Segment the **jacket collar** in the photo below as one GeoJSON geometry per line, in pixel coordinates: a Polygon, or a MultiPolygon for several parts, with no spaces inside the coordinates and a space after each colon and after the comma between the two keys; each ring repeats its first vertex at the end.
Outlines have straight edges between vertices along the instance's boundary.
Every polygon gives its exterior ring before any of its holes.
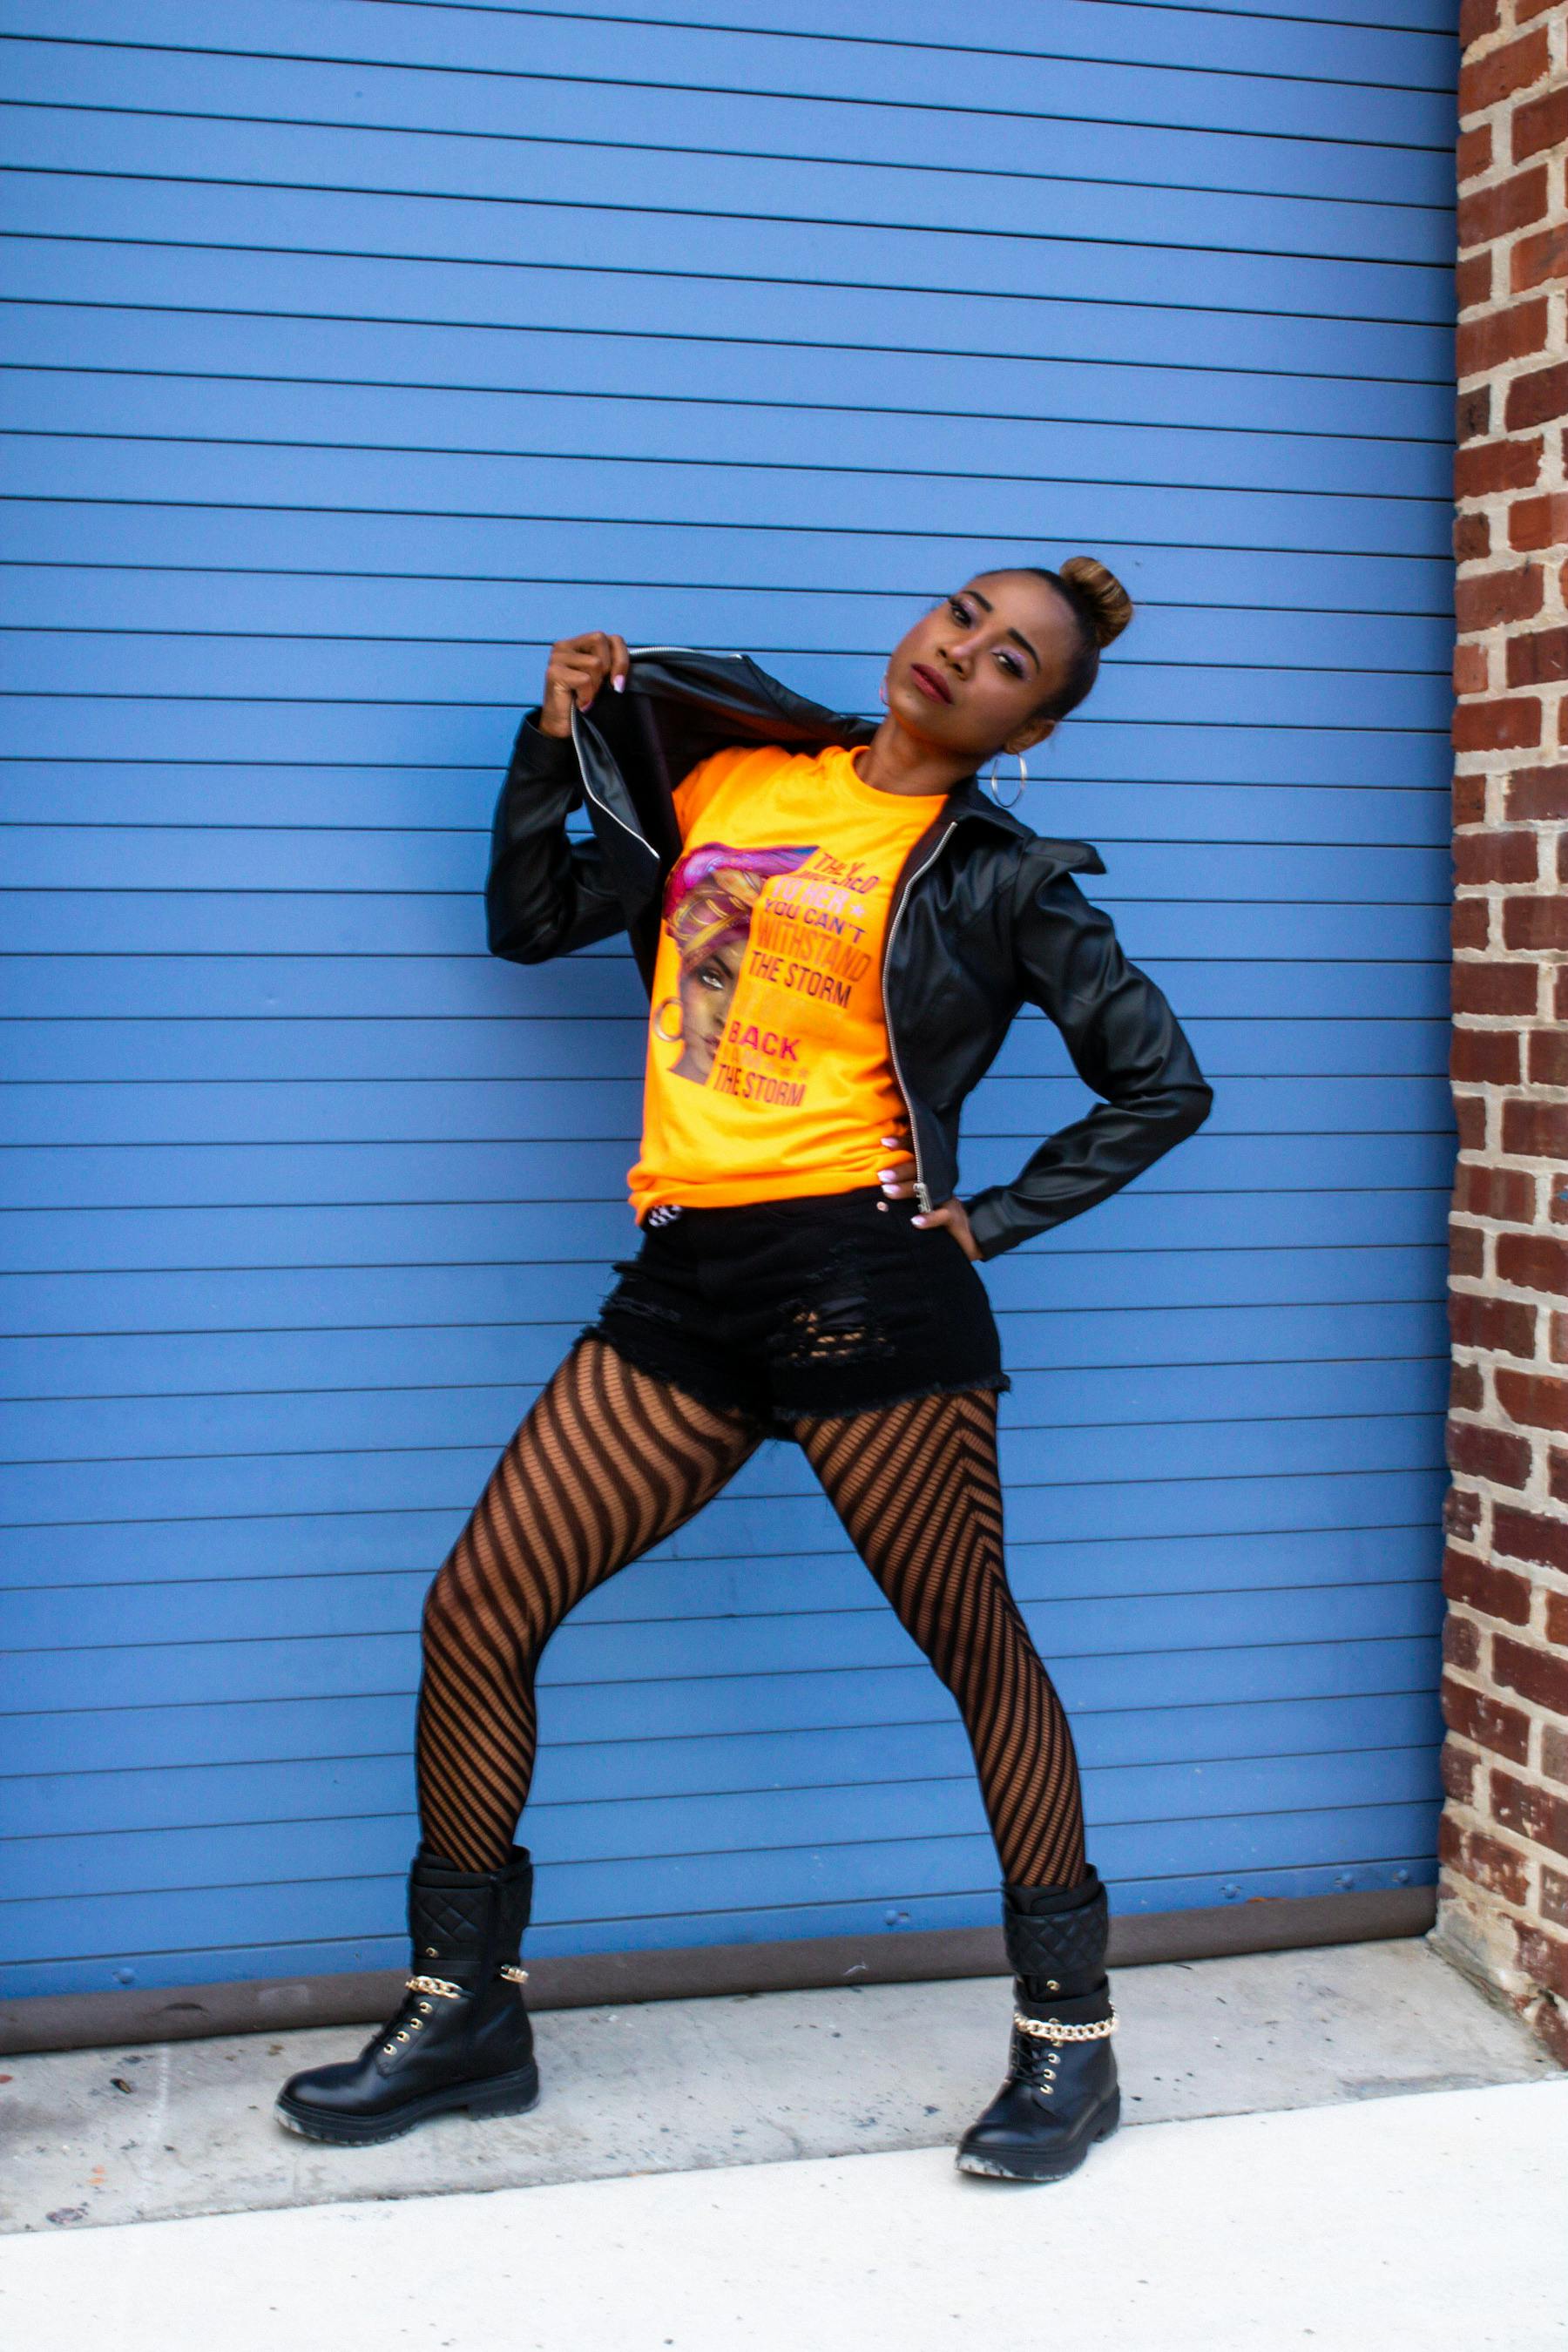
{"type": "MultiPolygon", "coordinates": [[[[734,724],[734,740],[774,740],[799,744],[856,746],[871,740],[876,724],[858,714],[835,711],[795,692],[744,655],[711,653],[686,647],[631,647],[630,690],[675,706],[706,726],[734,724]]],[[[1044,836],[992,799],[973,775],[961,781],[948,796],[948,816],[981,822],[1019,842],[1037,845],[1059,871],[1104,872],[1099,853],[1087,843],[1044,836]]]]}

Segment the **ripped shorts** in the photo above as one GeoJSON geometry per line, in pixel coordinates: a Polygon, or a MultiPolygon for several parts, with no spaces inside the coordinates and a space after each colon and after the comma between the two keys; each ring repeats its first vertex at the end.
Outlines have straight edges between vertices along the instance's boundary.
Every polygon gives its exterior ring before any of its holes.
{"type": "Polygon", "coordinates": [[[637,1257],[616,1263],[616,1281],[586,1331],[605,1340],[634,1363],[719,1409],[739,1409],[782,1433],[796,1417],[845,1413],[925,1394],[977,1387],[1006,1391],[998,1333],[984,1281],[951,1231],[916,1226],[913,1199],[888,1200],[875,1186],[752,1204],[649,1212],[637,1257]]]}

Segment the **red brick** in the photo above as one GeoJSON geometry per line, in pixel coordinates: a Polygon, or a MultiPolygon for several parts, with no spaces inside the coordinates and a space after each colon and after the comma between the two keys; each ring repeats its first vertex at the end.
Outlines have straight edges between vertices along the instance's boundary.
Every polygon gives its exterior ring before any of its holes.
{"type": "Polygon", "coordinates": [[[1544,165],[1537,165],[1461,197],[1457,213],[1457,244],[1461,252],[1510,235],[1542,218],[1549,207],[1548,178],[1544,165]]]}
{"type": "Polygon", "coordinates": [[[1450,1467],[1457,1473],[1484,1478],[1496,1485],[1522,1489],[1528,1481],[1531,1465],[1531,1449],[1528,1439],[1479,1423],[1450,1418],[1447,1427],[1447,1450],[1450,1467]]]}
{"type": "Polygon", "coordinates": [[[1459,315],[1485,307],[1492,298],[1494,268],[1492,247],[1483,247],[1464,257],[1456,264],[1454,277],[1456,310],[1459,315]]]}
{"type": "Polygon", "coordinates": [[[1490,433],[1491,386],[1483,383],[1458,395],[1456,402],[1456,421],[1455,438],[1457,446],[1486,436],[1490,433]]]}
{"type": "Polygon", "coordinates": [[[1560,1021],[1568,1021],[1568,965],[1558,970],[1555,976],[1552,1003],[1552,1017],[1560,1021]]]}
{"type": "Polygon", "coordinates": [[[1510,253],[1510,284],[1511,292],[1521,295],[1568,274],[1568,230],[1559,226],[1520,239],[1510,253]]]}
{"type": "Polygon", "coordinates": [[[1500,23],[1498,0],[1461,0],[1458,23],[1459,38],[1462,48],[1468,48],[1498,30],[1500,23]]]}
{"type": "Polygon", "coordinates": [[[1535,1181],[1527,1171],[1468,1166],[1460,1166],[1456,1181],[1456,1205],[1461,1212],[1507,1223],[1530,1224],[1534,1222],[1535,1181]]]}
{"type": "Polygon", "coordinates": [[[1478,1365],[1455,1363],[1450,1366],[1449,1385],[1449,1402],[1451,1409],[1458,1412],[1482,1412],[1486,1405],[1486,1383],[1482,1369],[1478,1365]]]}
{"type": "Polygon", "coordinates": [[[1555,683],[1568,677],[1568,627],[1558,627],[1529,632],[1510,637],[1508,644],[1508,682],[1511,687],[1555,683]]]}
{"type": "Polygon", "coordinates": [[[1448,1230],[1450,1274],[1458,1278],[1483,1276],[1485,1272],[1485,1255],[1486,1236],[1480,1228],[1450,1218],[1448,1230]]]}
{"type": "Polygon", "coordinates": [[[1523,1763],[1528,1756],[1530,1720],[1520,1709],[1445,1676],[1441,1687],[1444,1721],[1451,1731],[1489,1752],[1523,1763]]]}
{"type": "Polygon", "coordinates": [[[1510,362],[1543,353],[1549,347],[1549,309],[1545,298],[1534,298],[1460,322],[1456,335],[1457,377],[1460,382],[1475,375],[1489,374],[1510,362]]]}
{"type": "Polygon", "coordinates": [[[1476,1783],[1477,1759],[1450,1738],[1444,1741],[1439,1755],[1440,1776],[1445,1793],[1452,1802],[1468,1805],[1472,1800],[1476,1783]]]}
{"type": "Polygon", "coordinates": [[[1494,1509],[1492,1540],[1495,1549],[1507,1557],[1568,1572],[1568,1524],[1534,1512],[1500,1503],[1494,1509]]]}
{"type": "MultiPolygon", "coordinates": [[[[1544,1631],[1547,1640],[1555,1645],[1568,1647],[1568,1594],[1549,1590],[1545,1596],[1544,1631]]],[[[1568,1528],[1564,1528],[1564,1535],[1568,1537],[1568,1528]]]]}
{"type": "Polygon", "coordinates": [[[1485,514],[1471,513],[1456,515],[1452,536],[1453,551],[1457,562],[1463,562],[1485,558],[1490,551],[1490,530],[1489,519],[1485,514]]]}
{"type": "Polygon", "coordinates": [[[1479,1529],[1481,1513],[1481,1498],[1474,1491],[1450,1486],[1446,1495],[1442,1513],[1442,1521],[1445,1532],[1461,1541],[1473,1541],[1479,1529]]]}
{"type": "Polygon", "coordinates": [[[1540,497],[1517,500],[1509,510],[1510,544],[1523,551],[1561,546],[1568,537],[1568,493],[1555,492],[1540,497]]]}
{"type": "Polygon", "coordinates": [[[1548,1722],[1542,1726],[1542,1770],[1548,1777],[1568,1786],[1568,1728],[1548,1722]]]}
{"type": "Polygon", "coordinates": [[[1531,1587],[1528,1579],[1509,1570],[1496,1568],[1474,1555],[1449,1547],[1445,1555],[1441,1587],[1448,1600],[1517,1627],[1528,1624],[1531,1604],[1531,1587]]]}
{"type": "Polygon", "coordinates": [[[1456,829],[1483,822],[1486,813],[1486,777],[1477,774],[1456,774],[1452,781],[1452,810],[1453,823],[1456,829]]]}
{"type": "Polygon", "coordinates": [[[1524,438],[1488,440],[1458,449],[1453,467],[1456,499],[1479,499],[1503,491],[1531,488],[1539,479],[1543,444],[1539,434],[1524,438]]]}
{"type": "Polygon", "coordinates": [[[1494,1378],[1499,1402],[1513,1422],[1523,1426],[1568,1433],[1568,1381],[1541,1374],[1531,1374],[1500,1367],[1494,1378]]]}
{"type": "Polygon", "coordinates": [[[1536,834],[1520,827],[1511,830],[1491,829],[1461,835],[1454,844],[1455,875],[1459,887],[1483,887],[1489,884],[1531,884],[1537,879],[1539,860],[1536,834]]]}
{"type": "Polygon", "coordinates": [[[1478,58],[1467,58],[1460,68],[1458,98],[1461,117],[1482,112],[1516,91],[1527,89],[1544,77],[1549,69],[1550,54],[1546,29],[1541,27],[1478,58]]]}
{"type": "MultiPolygon", "coordinates": [[[[1568,1716],[1568,1658],[1554,1656],[1532,1645],[1525,1644],[1500,1633],[1492,1637],[1493,1677],[1497,1682],[1535,1704],[1560,1715],[1568,1716]]],[[[1563,1805],[1565,1842],[1562,1850],[1568,1853],[1568,1801],[1563,1805]]]]}
{"type": "Polygon", "coordinates": [[[1455,1292],[1449,1299],[1449,1321],[1454,1346],[1509,1354],[1528,1361],[1535,1353],[1536,1309],[1524,1302],[1490,1297],[1468,1292],[1455,1292]]]}
{"type": "Polygon", "coordinates": [[[1546,1352],[1552,1363],[1568,1365],[1568,1314],[1558,1312],[1551,1315],[1546,1352]]]}
{"type": "Polygon", "coordinates": [[[1506,425],[1509,432],[1520,432],[1560,418],[1568,414],[1568,362],[1531,372],[1514,379],[1507,390],[1506,425]]]}
{"type": "Polygon", "coordinates": [[[1452,1034],[1449,1067],[1452,1079],[1458,1085],[1513,1086],[1521,1082],[1520,1039],[1515,1032],[1457,1028],[1452,1034]]]}
{"type": "Polygon", "coordinates": [[[1463,1828],[1447,1814],[1439,1822],[1439,1860],[1474,1884],[1512,1904],[1523,1906],[1529,1895],[1531,1874],[1529,1857],[1478,1828],[1463,1828]]]}
{"type": "Polygon", "coordinates": [[[1485,1097],[1457,1093],[1452,1103],[1459,1152],[1479,1156],[1485,1153],[1487,1146],[1487,1105],[1485,1097]]]}
{"type": "Polygon", "coordinates": [[[1490,169],[1492,160],[1492,141],[1490,125],[1484,123],[1460,132],[1456,150],[1457,178],[1460,185],[1490,169]]]}
{"type": "Polygon", "coordinates": [[[1543,1864],[1541,1874],[1540,1906],[1542,1916],[1548,1923],[1568,1928],[1568,1877],[1543,1864]]]}
{"type": "Polygon", "coordinates": [[[1455,593],[1456,624],[1461,635],[1488,629],[1499,624],[1532,618],[1542,610],[1544,589],[1543,572],[1540,564],[1528,562],[1485,573],[1468,575],[1458,583],[1455,593]]]}
{"type": "Polygon", "coordinates": [[[1568,2012],[1562,2004],[1549,1998],[1544,1998],[1532,2008],[1530,2018],[1530,2031],[1563,2069],[1568,2069],[1568,2012]]]}
{"type": "Polygon", "coordinates": [[[1458,1616],[1450,1611],[1445,1613],[1442,1628],[1441,1643],[1443,1662],[1461,1672],[1469,1673],[1475,1671],[1480,1663],[1480,1633],[1472,1620],[1458,1616]]]}
{"type": "Polygon", "coordinates": [[[1568,1029],[1557,1028],[1534,1032],[1529,1038],[1529,1076],[1531,1084],[1559,1088],[1568,1088],[1568,1029]]]}
{"type": "Polygon", "coordinates": [[[1491,1816],[1499,1826],[1513,1829],[1521,1835],[1559,1853],[1568,1853],[1568,1801],[1549,1790],[1534,1788],[1495,1768],[1490,1772],[1491,1816]]]}
{"type": "Polygon", "coordinates": [[[1458,752],[1530,748],[1542,741],[1542,705],[1537,698],[1498,698],[1463,705],[1454,715],[1450,737],[1458,752]]]}
{"type": "Polygon", "coordinates": [[[1503,938],[1510,949],[1550,951],[1568,950],[1568,904],[1558,895],[1521,894],[1510,898],[1503,903],[1503,938]]]}
{"type": "Polygon", "coordinates": [[[1460,641],[1455,645],[1452,667],[1452,685],[1457,697],[1467,697],[1487,693],[1491,682],[1489,651],[1485,644],[1460,641]]]}
{"type": "Polygon", "coordinates": [[[1568,820],[1568,763],[1552,766],[1530,767],[1515,770],[1508,779],[1506,793],[1507,816],[1511,820],[1536,821],[1568,820]]]}
{"type": "Polygon", "coordinates": [[[1559,89],[1523,101],[1513,110],[1511,120],[1511,152],[1514,163],[1521,163],[1536,154],[1568,144],[1568,89],[1559,89]]]}
{"type": "Polygon", "coordinates": [[[1523,1157],[1568,1158],[1568,1106],[1514,1099],[1504,1102],[1502,1115],[1503,1151],[1523,1157]]]}
{"type": "Polygon", "coordinates": [[[1541,1234],[1499,1235],[1495,1265],[1499,1280],[1516,1287],[1568,1297],[1568,1245],[1552,1236],[1541,1234]]]}
{"type": "Polygon", "coordinates": [[[1515,1921],[1513,1925],[1518,1958],[1524,1974],[1562,1999],[1568,2000],[1568,1943],[1525,1921],[1515,1921]]]}
{"type": "Polygon", "coordinates": [[[1484,898],[1457,898],[1450,908],[1449,929],[1451,948],[1455,953],[1483,950],[1489,943],[1491,916],[1489,904],[1484,898]]]}

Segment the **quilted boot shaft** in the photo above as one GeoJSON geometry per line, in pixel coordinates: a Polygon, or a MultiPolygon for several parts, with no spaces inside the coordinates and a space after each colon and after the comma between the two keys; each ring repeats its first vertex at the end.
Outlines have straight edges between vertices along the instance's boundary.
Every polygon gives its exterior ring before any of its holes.
{"type": "Polygon", "coordinates": [[[462,2107],[474,2115],[521,2113],[532,2106],[539,2092],[531,2029],[521,1989],[520,1942],[530,1915],[532,1873],[527,1851],[514,1847],[510,1863],[495,1873],[464,1873],[421,1848],[411,1871],[407,1900],[414,1964],[401,2007],[355,2061],[300,2073],[286,2084],[275,2110],[281,2124],[305,2137],[347,2145],[368,2145],[395,2137],[434,2116],[462,2107]]]}
{"type": "Polygon", "coordinates": [[[462,1872],[421,1846],[415,1858],[408,1882],[407,1917],[416,1971],[454,1979],[466,1985],[485,1980],[502,1966],[519,1966],[521,1937],[531,1916],[533,1872],[527,1850],[514,1847],[510,1861],[500,1872],[481,1874],[462,1872]]]}
{"type": "Polygon", "coordinates": [[[1004,1938],[1010,1964],[1026,1996],[1039,2000],[1060,1994],[1071,1998],[1099,1990],[1106,1981],[1106,1957],[1109,1937],[1109,1910],[1106,1890],[1092,1864],[1085,1882],[1072,1888],[1004,1886],[1004,1938]]]}

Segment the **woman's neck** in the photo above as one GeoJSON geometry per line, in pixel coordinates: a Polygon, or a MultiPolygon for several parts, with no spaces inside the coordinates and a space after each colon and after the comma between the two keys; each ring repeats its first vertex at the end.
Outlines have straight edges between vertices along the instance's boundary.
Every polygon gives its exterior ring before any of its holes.
{"type": "Polygon", "coordinates": [[[960,754],[946,753],[919,740],[889,716],[882,720],[870,742],[850,754],[857,774],[868,785],[886,792],[910,796],[928,796],[945,793],[973,772],[973,763],[960,754]]]}

